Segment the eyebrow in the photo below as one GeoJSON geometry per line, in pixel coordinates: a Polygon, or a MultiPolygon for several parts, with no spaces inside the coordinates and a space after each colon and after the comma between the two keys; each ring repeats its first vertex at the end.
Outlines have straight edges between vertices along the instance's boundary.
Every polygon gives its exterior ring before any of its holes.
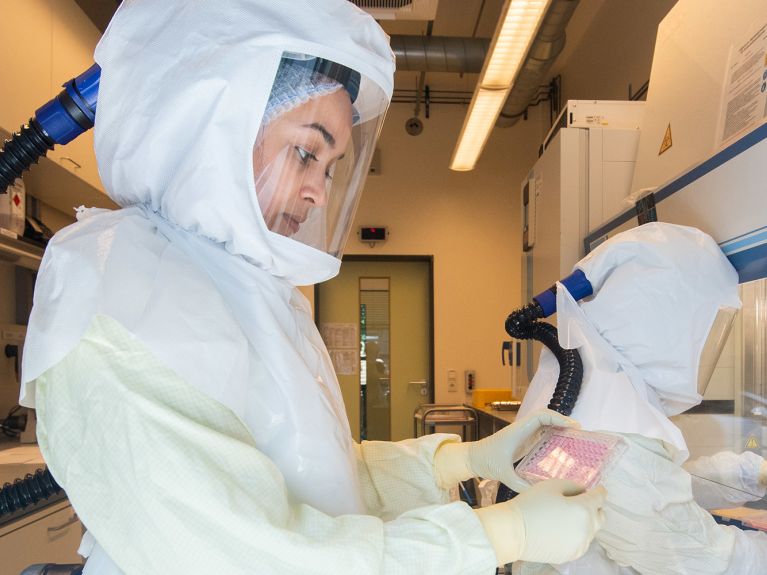
{"type": "Polygon", "coordinates": [[[323,124],[319,123],[304,124],[303,127],[313,129],[319,131],[326,143],[335,148],[336,141],[334,137],[326,128],[323,124]]]}

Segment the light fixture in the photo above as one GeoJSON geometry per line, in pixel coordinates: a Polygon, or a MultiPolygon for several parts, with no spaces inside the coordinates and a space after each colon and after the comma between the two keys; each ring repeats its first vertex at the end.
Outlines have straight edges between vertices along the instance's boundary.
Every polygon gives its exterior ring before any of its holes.
{"type": "Polygon", "coordinates": [[[473,169],[506,100],[551,0],[506,0],[479,79],[450,164],[450,170],[465,171],[473,169]]]}

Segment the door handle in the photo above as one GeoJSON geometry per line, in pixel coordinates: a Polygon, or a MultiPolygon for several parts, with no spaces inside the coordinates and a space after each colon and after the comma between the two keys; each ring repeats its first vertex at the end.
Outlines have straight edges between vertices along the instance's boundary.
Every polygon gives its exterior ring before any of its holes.
{"type": "Polygon", "coordinates": [[[423,396],[427,396],[429,390],[428,385],[428,381],[424,379],[424,380],[411,381],[407,384],[410,386],[419,386],[419,394],[423,396]]]}
{"type": "Polygon", "coordinates": [[[502,350],[501,354],[502,360],[502,365],[506,366],[506,359],[508,356],[510,366],[512,363],[511,351],[511,347],[512,341],[502,341],[502,350]]]}

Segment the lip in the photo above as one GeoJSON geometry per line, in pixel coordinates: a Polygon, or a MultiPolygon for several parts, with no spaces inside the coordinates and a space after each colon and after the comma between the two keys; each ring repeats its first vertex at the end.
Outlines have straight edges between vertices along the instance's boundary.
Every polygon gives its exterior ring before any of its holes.
{"type": "Polygon", "coordinates": [[[288,213],[283,213],[282,217],[289,230],[291,234],[295,234],[299,230],[300,226],[307,218],[298,216],[288,213]]]}

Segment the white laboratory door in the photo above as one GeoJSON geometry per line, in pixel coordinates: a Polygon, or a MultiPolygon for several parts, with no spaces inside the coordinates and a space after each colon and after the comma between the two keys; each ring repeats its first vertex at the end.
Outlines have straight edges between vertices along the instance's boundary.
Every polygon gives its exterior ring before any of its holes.
{"type": "Polygon", "coordinates": [[[356,440],[400,440],[413,436],[413,415],[419,404],[432,402],[433,394],[432,369],[432,296],[431,263],[430,259],[362,260],[346,256],[343,262],[339,276],[318,286],[315,295],[318,326],[333,361],[341,388],[352,432],[356,440]]]}

